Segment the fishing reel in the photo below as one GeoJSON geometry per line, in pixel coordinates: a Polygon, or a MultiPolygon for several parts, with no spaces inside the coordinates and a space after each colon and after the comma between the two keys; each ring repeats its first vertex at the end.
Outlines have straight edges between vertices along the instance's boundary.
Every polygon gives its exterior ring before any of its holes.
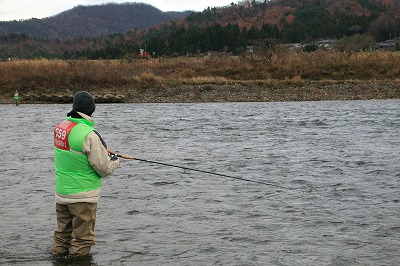
{"type": "Polygon", "coordinates": [[[110,152],[109,156],[112,161],[118,160],[118,154],[111,154],[110,152]]]}

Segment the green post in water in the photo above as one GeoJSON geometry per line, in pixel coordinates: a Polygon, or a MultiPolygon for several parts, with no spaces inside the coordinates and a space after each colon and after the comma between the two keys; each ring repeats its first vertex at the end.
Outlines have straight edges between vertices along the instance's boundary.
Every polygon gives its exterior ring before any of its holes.
{"type": "Polygon", "coordinates": [[[14,102],[15,101],[16,106],[18,106],[20,98],[18,91],[16,90],[14,95],[13,98],[14,102]]]}

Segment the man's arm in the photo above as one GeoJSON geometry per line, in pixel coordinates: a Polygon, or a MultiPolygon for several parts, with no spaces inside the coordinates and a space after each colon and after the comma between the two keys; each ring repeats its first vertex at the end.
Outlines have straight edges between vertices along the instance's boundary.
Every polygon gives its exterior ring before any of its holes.
{"type": "Polygon", "coordinates": [[[98,135],[91,131],[86,137],[84,141],[83,148],[83,152],[88,155],[88,159],[90,163],[97,173],[101,175],[102,177],[110,175],[120,166],[120,160],[111,160],[108,155],[108,151],[103,145],[98,135]]]}

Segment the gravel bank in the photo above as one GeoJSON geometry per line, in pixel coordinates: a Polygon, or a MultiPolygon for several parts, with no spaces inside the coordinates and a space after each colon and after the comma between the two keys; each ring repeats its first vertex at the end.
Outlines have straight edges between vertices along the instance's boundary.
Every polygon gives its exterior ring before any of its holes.
{"type": "MultiPolygon", "coordinates": [[[[168,102],[172,103],[183,102],[265,102],[288,101],[312,101],[335,100],[357,100],[380,99],[400,99],[400,83],[397,81],[373,81],[313,82],[299,82],[299,84],[284,84],[284,82],[277,84],[249,83],[212,84],[188,85],[183,85],[175,87],[161,88],[157,87],[153,88],[134,88],[124,87],[107,89],[107,88],[83,88],[80,90],[88,90],[95,96],[98,103],[149,103],[168,102]]],[[[68,103],[72,102],[73,92],[81,89],[76,89],[74,91],[68,90],[63,94],[59,88],[53,92],[47,90],[43,92],[39,90],[28,90],[20,91],[21,99],[21,103],[68,103]]],[[[0,103],[12,103],[12,95],[1,95],[0,103]]]]}

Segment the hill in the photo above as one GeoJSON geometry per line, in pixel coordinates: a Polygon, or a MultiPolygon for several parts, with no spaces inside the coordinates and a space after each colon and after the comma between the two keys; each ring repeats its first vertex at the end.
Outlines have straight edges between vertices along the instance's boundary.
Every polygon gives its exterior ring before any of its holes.
{"type": "MultiPolygon", "coordinates": [[[[237,3],[232,3],[228,6],[208,8],[201,12],[163,12],[147,4],[109,4],[93,6],[79,6],[50,18],[40,20],[34,19],[14,23],[10,22],[0,23],[0,59],[13,58],[39,58],[86,59],[136,59],[138,50],[143,48],[153,54],[168,56],[203,54],[211,51],[241,54],[250,46],[254,46],[261,56],[270,57],[278,44],[289,43],[313,44],[319,39],[331,39],[338,40],[351,37],[341,44],[342,51],[370,49],[378,42],[400,37],[400,0],[249,0],[244,0],[237,3]],[[6,31],[5,25],[11,27],[6,31]],[[356,45],[348,44],[355,41],[356,45]]],[[[387,45],[391,49],[400,50],[400,45],[393,42],[387,45]]],[[[312,45],[307,47],[307,51],[318,49],[312,45]]]]}
{"type": "Polygon", "coordinates": [[[202,12],[194,13],[186,20],[190,23],[195,24],[206,25],[210,23],[217,23],[221,25],[226,25],[235,21],[241,27],[251,28],[253,26],[260,28],[263,24],[268,24],[277,25],[282,28],[285,23],[293,22],[295,18],[295,13],[301,10],[320,8],[324,9],[331,18],[338,21],[342,16],[369,17],[377,14],[382,15],[389,10],[394,9],[398,9],[398,1],[390,0],[338,0],[334,1],[330,0],[274,0],[266,1],[244,0],[226,7],[207,9],[202,12]]]}
{"type": "Polygon", "coordinates": [[[109,4],[86,6],[80,5],[52,17],[41,19],[33,19],[17,21],[4,22],[0,22],[0,34],[9,34],[13,33],[26,34],[30,37],[49,39],[66,39],[98,36],[116,33],[124,33],[135,30],[141,30],[161,23],[173,19],[183,18],[193,12],[189,11],[183,12],[164,12],[150,5],[141,3],[129,3],[121,4],[107,3],[109,4]]]}
{"type": "Polygon", "coordinates": [[[280,31],[286,31],[295,37],[285,41],[301,42],[308,37],[315,38],[330,38],[345,35],[362,34],[367,33],[380,40],[384,40],[392,37],[400,31],[398,27],[400,19],[400,1],[396,0],[284,0],[274,0],[266,1],[244,0],[226,7],[207,9],[202,12],[193,13],[186,18],[187,25],[197,25],[202,27],[217,24],[223,26],[235,23],[240,28],[246,27],[248,31],[252,28],[260,29],[266,25],[276,25],[280,31]],[[306,31],[316,33],[306,37],[306,31]]]}
{"type": "MultiPolygon", "coordinates": [[[[228,6],[216,8],[209,8],[201,12],[195,12],[179,22],[174,22],[152,31],[145,35],[145,40],[149,48],[165,55],[190,55],[206,53],[210,51],[225,52],[236,54],[242,54],[246,51],[246,47],[252,47],[259,55],[269,57],[280,44],[297,44],[293,48],[304,47],[308,52],[319,48],[318,40],[325,39],[331,43],[330,48],[339,40],[345,37],[351,37],[339,43],[341,51],[371,49],[380,46],[376,43],[400,37],[400,14],[399,1],[381,0],[276,0],[266,1],[244,0],[236,4],[232,3],[228,6]],[[357,45],[348,45],[355,42],[357,45]]],[[[400,49],[399,45],[395,45],[396,41],[391,40],[390,49],[400,49]]]]}

